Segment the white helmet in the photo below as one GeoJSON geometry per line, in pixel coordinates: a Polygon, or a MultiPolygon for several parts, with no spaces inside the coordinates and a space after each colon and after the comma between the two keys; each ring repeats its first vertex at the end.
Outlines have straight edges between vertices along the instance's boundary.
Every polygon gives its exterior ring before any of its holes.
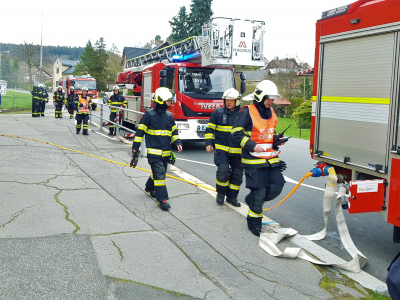
{"type": "Polygon", "coordinates": [[[113,90],[118,90],[119,92],[119,88],[116,84],[113,88],[113,90]]]}
{"type": "Polygon", "coordinates": [[[71,85],[69,89],[71,90],[75,90],[74,86],[71,85]]]}
{"type": "Polygon", "coordinates": [[[255,101],[259,102],[263,101],[264,97],[266,97],[269,99],[276,99],[278,96],[278,89],[276,85],[276,84],[269,80],[264,80],[257,84],[256,88],[253,94],[253,97],[255,101]]]}
{"type": "Polygon", "coordinates": [[[173,104],[175,101],[175,93],[170,89],[165,87],[161,87],[155,90],[154,101],[159,104],[163,104],[164,102],[170,100],[173,104]]]}
{"type": "Polygon", "coordinates": [[[57,88],[57,90],[61,90],[60,89],[62,90],[62,86],[59,85],[57,88]]]}
{"type": "Polygon", "coordinates": [[[232,88],[229,89],[224,92],[222,99],[223,98],[225,100],[236,100],[236,106],[240,105],[239,104],[239,99],[238,99],[240,94],[239,93],[236,89],[232,88]]]}
{"type": "Polygon", "coordinates": [[[82,87],[81,91],[82,89],[82,94],[84,90],[88,91],[88,89],[85,85],[85,87],[82,87]]]}
{"type": "Polygon", "coordinates": [[[40,84],[39,82],[38,87],[43,88],[43,84],[41,82],[40,84]]]}

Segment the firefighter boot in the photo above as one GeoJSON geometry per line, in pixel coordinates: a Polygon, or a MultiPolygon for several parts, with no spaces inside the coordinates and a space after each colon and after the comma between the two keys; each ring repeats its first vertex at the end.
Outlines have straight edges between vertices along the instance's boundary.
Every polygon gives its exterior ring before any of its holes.
{"type": "Polygon", "coordinates": [[[156,191],[152,191],[145,189],[145,192],[148,193],[149,193],[149,194],[152,198],[156,198],[156,191]]]}
{"type": "Polygon", "coordinates": [[[168,211],[170,209],[170,205],[169,204],[167,201],[168,200],[165,200],[158,202],[159,205],[162,210],[168,211]]]}
{"type": "Polygon", "coordinates": [[[109,128],[109,134],[107,135],[111,135],[110,136],[114,134],[114,128],[109,128]]]}
{"type": "Polygon", "coordinates": [[[76,134],[79,134],[80,132],[80,128],[77,128],[76,130],[76,134]]]}
{"type": "Polygon", "coordinates": [[[239,207],[241,206],[240,202],[237,202],[239,201],[235,198],[229,198],[227,197],[226,201],[232,205],[232,206],[239,207]]]}
{"type": "Polygon", "coordinates": [[[224,202],[225,195],[223,194],[217,194],[216,199],[216,201],[218,205],[222,205],[224,202]]]}
{"type": "Polygon", "coordinates": [[[88,130],[87,129],[83,129],[83,135],[89,135],[88,130]]]}
{"type": "Polygon", "coordinates": [[[254,234],[254,235],[259,237],[262,232],[262,218],[255,218],[248,216],[247,217],[247,222],[249,230],[254,234]]]}

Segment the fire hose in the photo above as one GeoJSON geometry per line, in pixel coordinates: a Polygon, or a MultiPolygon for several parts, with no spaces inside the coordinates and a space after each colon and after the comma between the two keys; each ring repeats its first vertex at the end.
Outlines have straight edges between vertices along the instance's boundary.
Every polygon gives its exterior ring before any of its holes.
{"type": "MultiPolygon", "coordinates": [[[[360,272],[367,262],[367,258],[356,248],[351,238],[346,224],[341,205],[341,199],[346,193],[346,188],[342,186],[339,189],[338,195],[336,198],[336,205],[335,209],[338,228],[341,240],[345,248],[353,258],[352,260],[343,264],[327,263],[321,261],[310,256],[302,248],[286,248],[283,252],[278,249],[276,245],[285,238],[295,236],[298,232],[291,228],[281,228],[278,233],[262,233],[259,242],[259,246],[272,256],[286,258],[301,258],[316,264],[323,265],[332,266],[352,272],[360,272]]],[[[300,186],[305,179],[311,177],[328,176],[328,180],[325,191],[323,203],[323,214],[325,225],[323,230],[313,235],[304,236],[310,240],[322,240],[326,235],[328,218],[331,212],[332,204],[334,198],[338,180],[336,173],[333,167],[316,165],[317,167],[306,173],[288,195],[277,204],[269,208],[263,209],[263,211],[268,211],[280,205],[290,197],[300,186]]],[[[101,157],[48,142],[19,136],[0,134],[0,136],[24,139],[46,144],[77,153],[89,156],[120,165],[130,167],[130,165],[101,157]]],[[[167,177],[194,185],[206,189],[216,192],[216,190],[212,188],[173,176],[166,174],[167,177]]],[[[135,168],[150,173],[153,171],[137,167],[135,168]]]]}

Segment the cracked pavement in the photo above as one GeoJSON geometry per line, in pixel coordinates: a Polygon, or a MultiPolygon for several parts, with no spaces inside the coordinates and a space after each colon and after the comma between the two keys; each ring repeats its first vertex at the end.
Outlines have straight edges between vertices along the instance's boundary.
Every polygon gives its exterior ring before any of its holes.
{"type": "MultiPolygon", "coordinates": [[[[154,200],[143,191],[149,173],[33,141],[19,138],[0,137],[0,204],[0,299],[230,299],[337,299],[319,286],[323,276],[312,264],[302,260],[288,260],[271,257],[258,246],[258,239],[247,230],[245,218],[226,206],[218,206],[209,194],[187,183],[167,178],[167,185],[172,209],[168,212],[161,211],[154,200]]],[[[16,135],[52,143],[123,163],[130,162],[130,147],[118,141],[90,132],[89,136],[76,135],[73,121],[66,118],[54,120],[50,111],[45,118],[32,118],[28,115],[0,115],[0,134],[16,135]]],[[[139,167],[149,169],[146,159],[140,159],[139,167]]],[[[282,242],[282,247],[292,246],[289,241],[282,242]]]]}

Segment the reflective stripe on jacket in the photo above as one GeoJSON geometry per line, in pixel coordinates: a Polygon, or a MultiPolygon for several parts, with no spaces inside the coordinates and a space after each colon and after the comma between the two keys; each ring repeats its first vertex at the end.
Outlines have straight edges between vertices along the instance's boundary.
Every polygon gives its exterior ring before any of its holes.
{"type": "Polygon", "coordinates": [[[88,95],[86,98],[86,99],[81,96],[83,95],[79,95],[78,109],[78,113],[81,114],[89,114],[90,110],[89,112],[90,99],[88,95]],[[80,104],[83,104],[82,108],[81,106],[80,108],[80,104]]]}

